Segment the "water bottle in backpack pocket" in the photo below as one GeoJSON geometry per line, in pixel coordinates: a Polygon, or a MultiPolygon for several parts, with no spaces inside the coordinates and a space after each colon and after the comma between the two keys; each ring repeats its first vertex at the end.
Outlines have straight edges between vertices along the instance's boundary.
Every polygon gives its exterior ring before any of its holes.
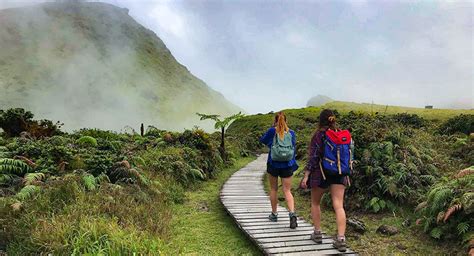
{"type": "Polygon", "coordinates": [[[323,172],[323,176],[325,179],[325,175],[332,176],[347,176],[351,174],[352,168],[351,161],[352,161],[351,138],[351,133],[347,130],[340,130],[336,131],[332,130],[327,130],[324,136],[323,142],[324,144],[323,155],[320,162],[321,171],[323,172]]]}
{"type": "Polygon", "coordinates": [[[292,136],[290,132],[286,132],[283,137],[283,139],[280,139],[276,133],[273,139],[273,143],[270,150],[272,160],[275,161],[287,162],[292,160],[294,155],[295,149],[293,145],[292,138],[292,136]]]}

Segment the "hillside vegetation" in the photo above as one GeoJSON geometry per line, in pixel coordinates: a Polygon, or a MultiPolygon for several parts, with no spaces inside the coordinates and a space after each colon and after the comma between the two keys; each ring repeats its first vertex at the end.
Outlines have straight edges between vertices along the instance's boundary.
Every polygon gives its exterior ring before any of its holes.
{"type": "Polygon", "coordinates": [[[118,131],[127,125],[138,127],[141,123],[154,124],[163,129],[181,130],[198,122],[195,112],[229,115],[238,112],[239,108],[229,102],[219,93],[211,89],[202,81],[189,72],[186,67],[178,63],[164,43],[150,30],[141,25],[128,15],[128,10],[102,3],[75,2],[65,1],[61,2],[39,4],[27,7],[0,10],[0,103],[0,108],[21,107],[27,109],[33,109],[38,117],[63,121],[67,130],[92,127],[118,131]]]}
{"type": "MultiPolygon", "coordinates": [[[[356,163],[352,181],[352,186],[348,188],[345,203],[350,216],[365,216],[369,214],[381,214],[380,218],[365,219],[369,221],[368,225],[374,226],[373,220],[388,218],[393,215],[401,216],[393,220],[402,229],[414,230],[419,233],[426,232],[433,240],[444,241],[440,246],[449,246],[453,252],[460,252],[459,248],[463,245],[473,244],[474,216],[474,167],[469,167],[474,165],[474,116],[471,111],[458,111],[432,110],[428,112],[417,109],[388,107],[392,113],[374,112],[367,111],[364,105],[336,102],[318,108],[290,109],[284,111],[287,115],[290,128],[297,132],[297,158],[300,162],[299,176],[301,175],[307,156],[308,143],[317,126],[319,112],[326,107],[336,107],[340,127],[351,130],[356,145],[355,154],[356,163]],[[405,113],[410,111],[419,111],[420,115],[405,113]],[[353,106],[360,111],[350,111],[349,106],[353,106]],[[406,220],[408,226],[401,225],[406,220]]],[[[240,147],[250,150],[263,150],[263,145],[258,144],[258,139],[273,122],[274,114],[270,113],[244,117],[234,122],[228,129],[229,136],[240,137],[240,147]]],[[[375,236],[364,238],[365,243],[373,243],[378,240],[375,236]]],[[[367,252],[363,242],[356,249],[367,252]]],[[[308,205],[304,205],[302,211],[308,211],[308,205]]],[[[411,239],[426,239],[419,236],[411,239]]],[[[414,249],[411,253],[421,252],[414,249]]],[[[369,250],[369,254],[378,252],[369,250]]]]}
{"type": "Polygon", "coordinates": [[[426,119],[431,119],[445,120],[457,115],[464,114],[474,114],[474,109],[467,110],[455,109],[430,109],[409,107],[384,105],[365,103],[358,103],[338,101],[325,103],[324,107],[332,109],[336,109],[342,113],[346,113],[351,111],[358,112],[363,112],[365,113],[385,115],[401,113],[414,114],[418,115],[426,119]]]}
{"type": "MultiPolygon", "coordinates": [[[[223,161],[218,150],[220,134],[209,134],[199,129],[187,130],[181,133],[165,131],[149,126],[143,137],[134,133],[127,134],[94,129],[83,129],[70,133],[63,133],[53,122],[37,121],[30,111],[15,109],[0,112],[0,125],[4,130],[0,137],[0,217],[0,254],[5,251],[9,255],[35,255],[51,253],[57,255],[85,254],[130,255],[135,253],[157,255],[161,253],[170,254],[186,251],[190,248],[183,240],[191,240],[178,234],[171,224],[179,225],[178,221],[194,224],[194,220],[186,212],[193,211],[195,206],[186,204],[191,192],[197,189],[210,190],[215,196],[201,200],[213,207],[217,206],[219,185],[234,171],[237,153],[227,151],[227,161],[223,161]],[[175,216],[175,211],[179,211],[181,216],[175,216]],[[213,182],[203,184],[207,179],[213,182]],[[176,239],[177,243],[168,244],[176,239]]],[[[209,219],[202,219],[201,233],[204,226],[214,225],[220,239],[240,240],[234,248],[243,252],[255,251],[234,226],[230,225],[231,219],[222,212],[212,220],[227,224],[221,227],[209,219]]],[[[237,163],[240,167],[251,159],[240,159],[237,163]]],[[[216,214],[219,208],[213,209],[211,214],[216,214]]],[[[198,226],[191,226],[189,230],[195,230],[198,226]]],[[[211,243],[210,249],[219,245],[211,243]]],[[[197,245],[202,241],[194,241],[197,245]]]]}

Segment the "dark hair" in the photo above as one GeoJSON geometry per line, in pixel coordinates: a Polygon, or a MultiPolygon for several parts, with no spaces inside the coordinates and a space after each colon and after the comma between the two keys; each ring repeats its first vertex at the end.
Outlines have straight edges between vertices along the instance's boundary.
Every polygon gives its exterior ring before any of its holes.
{"type": "Polygon", "coordinates": [[[319,124],[318,126],[319,130],[324,130],[331,129],[335,130],[337,129],[336,124],[336,118],[335,114],[332,110],[328,109],[325,109],[320,112],[319,120],[319,124]]]}

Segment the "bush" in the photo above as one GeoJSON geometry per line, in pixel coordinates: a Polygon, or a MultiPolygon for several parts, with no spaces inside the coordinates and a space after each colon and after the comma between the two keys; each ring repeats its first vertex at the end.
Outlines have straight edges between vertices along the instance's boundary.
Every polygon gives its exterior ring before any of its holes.
{"type": "Polygon", "coordinates": [[[82,146],[89,147],[97,147],[98,145],[97,141],[94,137],[88,136],[82,136],[75,142],[78,144],[82,146]]]}
{"type": "Polygon", "coordinates": [[[474,219],[472,218],[474,211],[474,192],[472,189],[474,186],[474,166],[459,172],[459,173],[453,177],[443,179],[434,185],[425,195],[425,201],[420,204],[417,209],[421,218],[416,222],[422,225],[425,232],[430,234],[433,238],[440,239],[447,239],[467,242],[474,237],[473,229],[474,225],[474,219]]]}
{"type": "Polygon", "coordinates": [[[469,134],[474,132],[474,115],[470,114],[462,114],[460,115],[452,118],[443,123],[439,128],[439,133],[448,135],[453,134],[457,132],[463,133],[469,135],[469,134]]]}
{"type": "Polygon", "coordinates": [[[55,124],[49,120],[43,120],[37,121],[33,120],[34,115],[30,111],[26,111],[21,108],[13,108],[15,109],[0,110],[0,128],[2,128],[7,137],[15,137],[19,136],[23,132],[27,132],[30,136],[38,138],[41,137],[49,137],[58,134],[63,134],[60,130],[62,124],[58,122],[55,124]]]}

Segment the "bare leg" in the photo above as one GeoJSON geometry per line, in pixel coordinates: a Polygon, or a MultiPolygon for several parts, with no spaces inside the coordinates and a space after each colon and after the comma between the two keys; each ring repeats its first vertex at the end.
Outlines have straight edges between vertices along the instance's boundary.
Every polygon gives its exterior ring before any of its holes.
{"type": "Polygon", "coordinates": [[[343,207],[343,203],[345,188],[345,186],[340,184],[334,184],[330,186],[330,188],[331,196],[334,210],[336,215],[336,221],[337,225],[338,235],[340,237],[345,235],[346,225],[346,216],[345,211],[343,207]]]}
{"type": "Polygon", "coordinates": [[[320,231],[321,229],[321,209],[320,207],[321,199],[325,191],[324,189],[317,187],[311,189],[311,212],[315,230],[320,231]]]}
{"type": "Polygon", "coordinates": [[[294,206],[294,199],[292,193],[291,194],[292,176],[286,178],[282,178],[282,182],[284,195],[288,206],[288,210],[291,212],[293,212],[295,211],[294,206]]]}
{"type": "Polygon", "coordinates": [[[278,182],[278,177],[275,177],[269,174],[268,173],[268,178],[270,186],[270,198],[272,210],[273,213],[277,213],[277,200],[278,182]]]}

